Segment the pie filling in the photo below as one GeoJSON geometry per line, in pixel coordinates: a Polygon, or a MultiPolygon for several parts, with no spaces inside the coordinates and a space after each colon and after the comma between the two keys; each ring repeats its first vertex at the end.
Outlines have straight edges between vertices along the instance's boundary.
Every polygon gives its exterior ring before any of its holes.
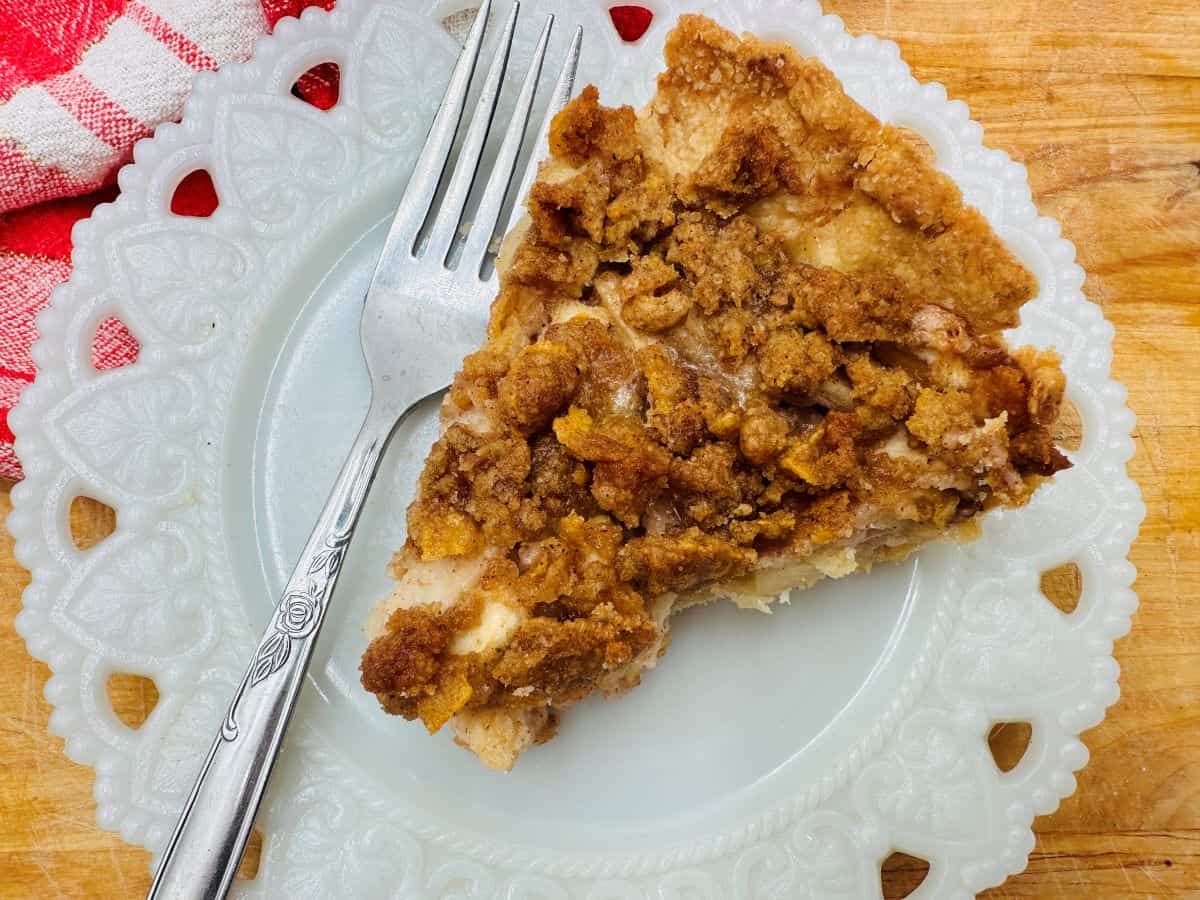
{"type": "Polygon", "coordinates": [[[524,223],[506,240],[486,344],[465,360],[442,409],[443,433],[429,454],[408,519],[408,540],[391,563],[396,589],[371,614],[361,680],[390,713],[421,719],[432,733],[452,721],[458,740],[493,768],[509,769],[523,750],[554,735],[557,712],[596,690],[612,695],[634,686],[666,649],[671,611],[724,596],[760,609],[782,592],[893,560],[938,537],[970,538],[987,508],[1023,505],[1042,480],[1069,465],[1051,439],[1065,383],[1055,353],[1007,346],[1000,335],[1036,291],[1035,281],[933,163],[921,139],[878,121],[847,97],[830,71],[783,44],[733,35],[700,16],[684,16],[668,39],[656,96],[643,112],[602,107],[590,86],[557,117],[524,223]]]}

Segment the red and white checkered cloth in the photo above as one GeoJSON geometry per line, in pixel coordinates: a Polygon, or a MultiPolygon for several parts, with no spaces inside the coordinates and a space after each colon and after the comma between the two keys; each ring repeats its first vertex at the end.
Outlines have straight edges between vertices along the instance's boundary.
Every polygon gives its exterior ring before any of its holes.
{"type": "MultiPolygon", "coordinates": [[[[295,15],[309,6],[331,7],[334,0],[0,0],[0,478],[20,478],[7,418],[20,393],[36,374],[29,352],[36,335],[33,317],[47,303],[52,288],[70,275],[70,227],[99,203],[115,198],[114,172],[130,159],[133,142],[152,133],[157,124],[178,118],[194,73],[247,57],[255,39],[284,16],[295,15]]],[[[136,341],[117,321],[104,323],[95,341],[94,362],[100,368],[119,366],[136,357],[136,341]]],[[[173,206],[180,213],[206,214],[216,205],[210,181],[189,178],[176,194],[173,206]]],[[[317,68],[302,78],[294,90],[316,105],[328,107],[336,96],[336,72],[317,68]]]]}

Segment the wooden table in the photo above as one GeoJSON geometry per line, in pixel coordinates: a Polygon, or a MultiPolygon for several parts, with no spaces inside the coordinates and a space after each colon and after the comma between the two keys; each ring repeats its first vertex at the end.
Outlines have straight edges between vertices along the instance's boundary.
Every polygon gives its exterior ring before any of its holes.
{"type": "MultiPolygon", "coordinates": [[[[1142,604],[1131,634],[1116,647],[1122,667],[1122,697],[1103,724],[1084,737],[1093,757],[1079,777],[1079,789],[1055,814],[1038,820],[1038,845],[1026,871],[986,897],[1079,898],[1200,897],[1200,391],[1200,4],[1195,0],[1006,0],[987,4],[962,0],[828,0],[827,9],[842,16],[853,31],[868,31],[897,41],[919,80],[940,80],[986,128],[987,142],[1025,161],[1040,209],[1060,220],[1089,276],[1085,290],[1117,327],[1115,375],[1126,383],[1139,421],[1132,471],[1144,491],[1148,515],[1132,554],[1142,604]]],[[[142,896],[148,884],[146,853],[95,827],[91,771],[66,761],[58,739],[47,736],[46,666],[31,661],[11,625],[28,575],[13,561],[9,537],[0,538],[0,876],[0,898],[97,898],[142,896]]],[[[115,703],[125,715],[142,715],[153,700],[135,683],[119,690],[115,703]]],[[[920,876],[903,863],[886,873],[887,896],[901,896],[920,876]]],[[[83,533],[103,534],[105,511],[84,505],[75,521],[83,533]]],[[[9,509],[6,489],[0,493],[0,517],[9,509]]]]}

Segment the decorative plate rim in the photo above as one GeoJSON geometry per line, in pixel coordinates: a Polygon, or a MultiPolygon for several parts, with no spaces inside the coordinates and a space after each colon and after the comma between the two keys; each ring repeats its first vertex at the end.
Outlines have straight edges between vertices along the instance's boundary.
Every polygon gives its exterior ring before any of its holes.
{"type": "MultiPolygon", "coordinates": [[[[453,44],[429,15],[448,3],[343,1],[331,14],[312,9],[259,40],[248,62],[198,76],[180,124],[161,126],[120,173],[121,195],[74,228],[74,272],[37,319],[40,337],[32,352],[40,374],[9,417],[27,479],[12,490],[15,557],[34,574],[16,624],[32,655],[50,664],[51,732],[65,738],[68,757],[95,768],[98,824],[157,852],[173,819],[169,803],[140,797],[136,771],[148,771],[176,719],[231,694],[251,645],[249,627],[238,609],[210,609],[182,590],[169,606],[200,634],[192,646],[155,651],[152,642],[170,637],[148,608],[131,614],[145,645],[135,649],[92,638],[64,613],[65,605],[98,595],[88,583],[123,554],[181,584],[197,578],[214,590],[234,592],[217,509],[196,503],[185,516],[173,513],[186,493],[217,496],[221,440],[198,426],[225,416],[230,391],[202,392],[213,380],[232,382],[238,352],[203,330],[208,318],[252,332],[254,304],[229,309],[228,300],[258,276],[261,296],[269,297],[330,220],[381,183],[399,183],[413,158],[412,126],[431,110],[431,98],[401,118],[370,90],[379,58],[365,51],[398,20],[429,34],[428,52],[449,60],[453,44]],[[247,188],[255,170],[253,156],[229,131],[260,121],[325,139],[322,169],[297,162],[305,187],[263,198],[247,188]],[[135,733],[121,727],[103,700],[105,676],[113,670],[152,675],[163,694],[153,726],[135,733]],[[119,442],[131,429],[96,421],[98,402],[127,403],[121,391],[140,382],[146,409],[124,409],[125,420],[155,431],[128,459],[100,459],[72,439],[73,430],[119,442]],[[119,371],[94,372],[87,361],[92,329],[108,315],[118,315],[143,342],[138,362],[119,371]],[[65,519],[71,499],[82,492],[119,508],[117,531],[96,548],[82,553],[73,548],[65,519]],[[323,114],[286,95],[295,75],[328,58],[343,65],[343,100],[323,114]],[[211,171],[223,202],[211,219],[179,219],[166,208],[180,177],[200,166],[211,171]],[[148,271],[154,251],[183,266],[203,267],[217,286],[208,292],[148,271]]],[[[1053,810],[1076,787],[1072,773],[1088,760],[1078,734],[1098,723],[1119,694],[1111,643],[1126,632],[1136,604],[1127,552],[1144,513],[1139,490],[1126,474],[1134,418],[1110,373],[1112,327],[1081,292],[1084,276],[1056,222],[1036,215],[1023,166],[982,144],[982,130],[939,84],[917,84],[893,42],[846,34],[840,18],[823,14],[815,0],[744,0],[739,9],[657,0],[652,30],[638,45],[624,46],[604,26],[604,5],[591,2],[577,12],[623,68],[642,73],[639,60],[676,8],[704,8],[730,24],[781,30],[833,68],[859,102],[927,136],[945,168],[1027,262],[1036,263],[1043,289],[1017,334],[1030,340],[1062,337],[1069,386],[1086,430],[1072,478],[1046,489],[1028,510],[989,519],[982,544],[964,549],[954,575],[985,607],[1034,599],[1040,570],[1073,559],[1085,570],[1080,616],[1053,633],[1070,635],[1077,682],[1067,705],[1025,708],[1042,733],[1038,764],[997,792],[1006,803],[985,854],[954,846],[934,862],[923,896],[966,896],[1021,870],[1033,845],[1032,818],[1053,810]],[[1022,545],[1029,521],[1083,487],[1100,492],[1101,504],[1051,551],[1022,545]]],[[[954,740],[986,728],[1002,704],[964,702],[944,675],[947,656],[922,654],[920,687],[906,691],[891,730],[873,728],[848,765],[749,824],[682,847],[635,854],[554,854],[397,820],[422,862],[408,888],[450,897],[465,877],[477,897],[497,883],[496,896],[684,896],[796,896],[818,876],[805,868],[804,846],[818,840],[848,842],[856,870],[846,897],[865,887],[863,864],[883,858],[902,831],[881,814],[862,773],[904,766],[906,727],[924,741],[954,740]],[[843,792],[845,807],[809,811],[843,792]],[[793,825],[790,839],[771,841],[793,825]]],[[[306,758],[300,786],[341,776],[319,738],[302,728],[295,757],[306,758]]],[[[273,851],[244,896],[264,896],[286,878],[273,851]]],[[[965,611],[979,608],[947,600],[938,653],[959,633],[965,611]]],[[[287,802],[275,797],[264,810],[271,822],[286,816],[287,802]]],[[[171,788],[191,781],[186,763],[171,788]]]]}

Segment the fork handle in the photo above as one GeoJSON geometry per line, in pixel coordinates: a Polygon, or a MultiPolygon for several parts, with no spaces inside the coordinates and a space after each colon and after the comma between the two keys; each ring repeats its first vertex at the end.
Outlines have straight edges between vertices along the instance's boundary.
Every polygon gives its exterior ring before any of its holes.
{"type": "Polygon", "coordinates": [[[202,767],[161,860],[148,896],[149,900],[221,900],[231,886],[296,700],[351,538],[387,442],[398,422],[395,414],[381,413],[372,405],[290,578],[202,767]]]}

